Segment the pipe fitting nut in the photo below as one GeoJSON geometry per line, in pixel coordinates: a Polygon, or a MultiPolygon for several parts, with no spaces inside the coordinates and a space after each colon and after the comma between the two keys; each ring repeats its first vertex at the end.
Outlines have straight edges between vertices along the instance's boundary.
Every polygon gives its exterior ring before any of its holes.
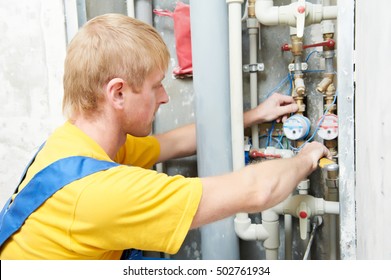
{"type": "Polygon", "coordinates": [[[325,93],[330,84],[332,84],[333,80],[333,78],[329,75],[325,75],[325,76],[319,84],[317,85],[316,90],[320,93],[325,93]]]}

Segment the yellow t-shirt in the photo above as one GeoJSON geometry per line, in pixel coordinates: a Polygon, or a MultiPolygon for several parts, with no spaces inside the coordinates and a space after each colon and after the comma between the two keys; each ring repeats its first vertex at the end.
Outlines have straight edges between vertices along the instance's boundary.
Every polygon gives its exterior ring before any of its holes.
{"type": "MultiPolygon", "coordinates": [[[[120,150],[115,161],[124,165],[98,172],[71,183],[58,191],[33,213],[29,217],[19,231],[12,235],[1,248],[0,259],[119,259],[124,249],[130,248],[164,252],[172,254],[177,252],[186,236],[198,206],[202,192],[202,186],[199,178],[186,178],[182,176],[168,176],[149,169],[156,161],[160,152],[159,142],[152,136],[140,138],[129,136],[125,144],[120,150]]],[[[58,159],[75,155],[92,157],[97,159],[111,161],[109,157],[99,145],[75,126],[67,122],[51,135],[28,172],[19,192],[37,172],[58,159]]]]}

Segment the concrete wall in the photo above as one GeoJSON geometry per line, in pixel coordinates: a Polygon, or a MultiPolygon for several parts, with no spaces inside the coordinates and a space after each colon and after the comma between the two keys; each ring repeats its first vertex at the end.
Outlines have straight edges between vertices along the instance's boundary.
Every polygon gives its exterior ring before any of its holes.
{"type": "Polygon", "coordinates": [[[0,108],[0,202],[1,208],[17,185],[20,176],[34,149],[38,147],[46,138],[53,128],[62,122],[61,104],[63,92],[62,85],[63,62],[65,54],[65,36],[63,4],[63,0],[1,0],[0,5],[0,32],[2,36],[0,46],[0,97],[1,103],[0,108]]]}
{"type": "MultiPolygon", "coordinates": [[[[0,206],[2,206],[13,191],[25,166],[35,149],[43,142],[53,129],[64,121],[61,112],[63,63],[65,55],[66,41],[63,0],[0,0],[0,33],[2,37],[0,44],[0,183],[0,206]]],[[[375,6],[368,1],[356,1],[355,76],[356,91],[354,96],[355,106],[355,153],[351,155],[355,160],[355,166],[350,166],[357,172],[349,178],[355,182],[350,186],[355,194],[356,224],[357,241],[351,246],[357,246],[357,255],[351,254],[359,259],[391,259],[391,242],[389,238],[391,229],[387,214],[391,212],[391,160],[391,150],[387,144],[387,140],[391,139],[391,110],[387,109],[391,101],[387,82],[388,76],[387,69],[391,63],[388,53],[391,47],[391,20],[387,13],[391,4],[386,0],[378,0],[375,6]]],[[[155,130],[159,132],[194,121],[194,97],[191,80],[177,80],[167,74],[165,85],[171,96],[171,102],[161,108],[158,114],[155,130]]],[[[154,16],[154,23],[173,53],[169,73],[176,64],[174,36],[171,19],[154,16]]],[[[170,174],[182,173],[187,176],[196,176],[196,167],[195,158],[189,158],[184,160],[168,162],[163,169],[170,174]]],[[[192,231],[182,249],[176,257],[183,259],[200,259],[199,231],[192,231]]],[[[260,74],[260,91],[264,92],[281,79],[277,71],[260,74]],[[265,83],[266,77],[270,84],[265,83]]],[[[276,68],[283,59],[272,61],[278,54],[270,57],[261,50],[260,60],[265,61],[267,66],[273,65],[272,70],[276,68]]],[[[154,7],[174,10],[175,0],[154,1],[154,7]]],[[[270,28],[264,27],[261,47],[265,49],[272,40],[268,40],[270,28]]],[[[261,247],[261,244],[242,244],[245,257],[251,258],[255,255],[247,255],[251,248],[261,247]]],[[[245,107],[248,108],[248,86],[245,81],[245,107]]],[[[243,63],[247,63],[247,56],[245,52],[243,63]]],[[[285,32],[285,28],[276,28],[285,32]]]]}
{"type": "Polygon", "coordinates": [[[368,1],[356,1],[356,96],[356,114],[355,118],[356,132],[356,198],[357,220],[357,259],[391,259],[391,226],[390,222],[391,206],[391,149],[389,143],[391,136],[391,97],[389,85],[390,78],[389,69],[391,62],[390,56],[391,42],[391,20],[389,13],[391,6],[391,2],[384,0],[378,0],[375,6],[368,1]]]}

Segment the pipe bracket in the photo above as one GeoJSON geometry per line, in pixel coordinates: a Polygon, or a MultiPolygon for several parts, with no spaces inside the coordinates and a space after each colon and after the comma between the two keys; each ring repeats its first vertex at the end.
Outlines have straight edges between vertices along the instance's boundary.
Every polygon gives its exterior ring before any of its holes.
{"type": "Polygon", "coordinates": [[[300,63],[291,63],[288,65],[288,69],[290,72],[297,71],[304,71],[308,69],[308,64],[304,62],[300,63]]]}
{"type": "Polygon", "coordinates": [[[243,72],[248,73],[252,73],[264,71],[264,64],[262,63],[257,63],[255,64],[249,64],[243,65],[243,72]]]}

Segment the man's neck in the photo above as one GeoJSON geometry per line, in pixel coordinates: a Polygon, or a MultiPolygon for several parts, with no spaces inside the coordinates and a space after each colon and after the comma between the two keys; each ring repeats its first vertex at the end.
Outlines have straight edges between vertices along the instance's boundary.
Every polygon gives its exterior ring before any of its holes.
{"type": "Polygon", "coordinates": [[[78,116],[72,123],[100,145],[110,158],[113,160],[118,152],[119,148],[125,143],[126,139],[126,134],[121,132],[119,127],[115,126],[110,120],[104,119],[88,119],[82,116],[78,116]]]}

